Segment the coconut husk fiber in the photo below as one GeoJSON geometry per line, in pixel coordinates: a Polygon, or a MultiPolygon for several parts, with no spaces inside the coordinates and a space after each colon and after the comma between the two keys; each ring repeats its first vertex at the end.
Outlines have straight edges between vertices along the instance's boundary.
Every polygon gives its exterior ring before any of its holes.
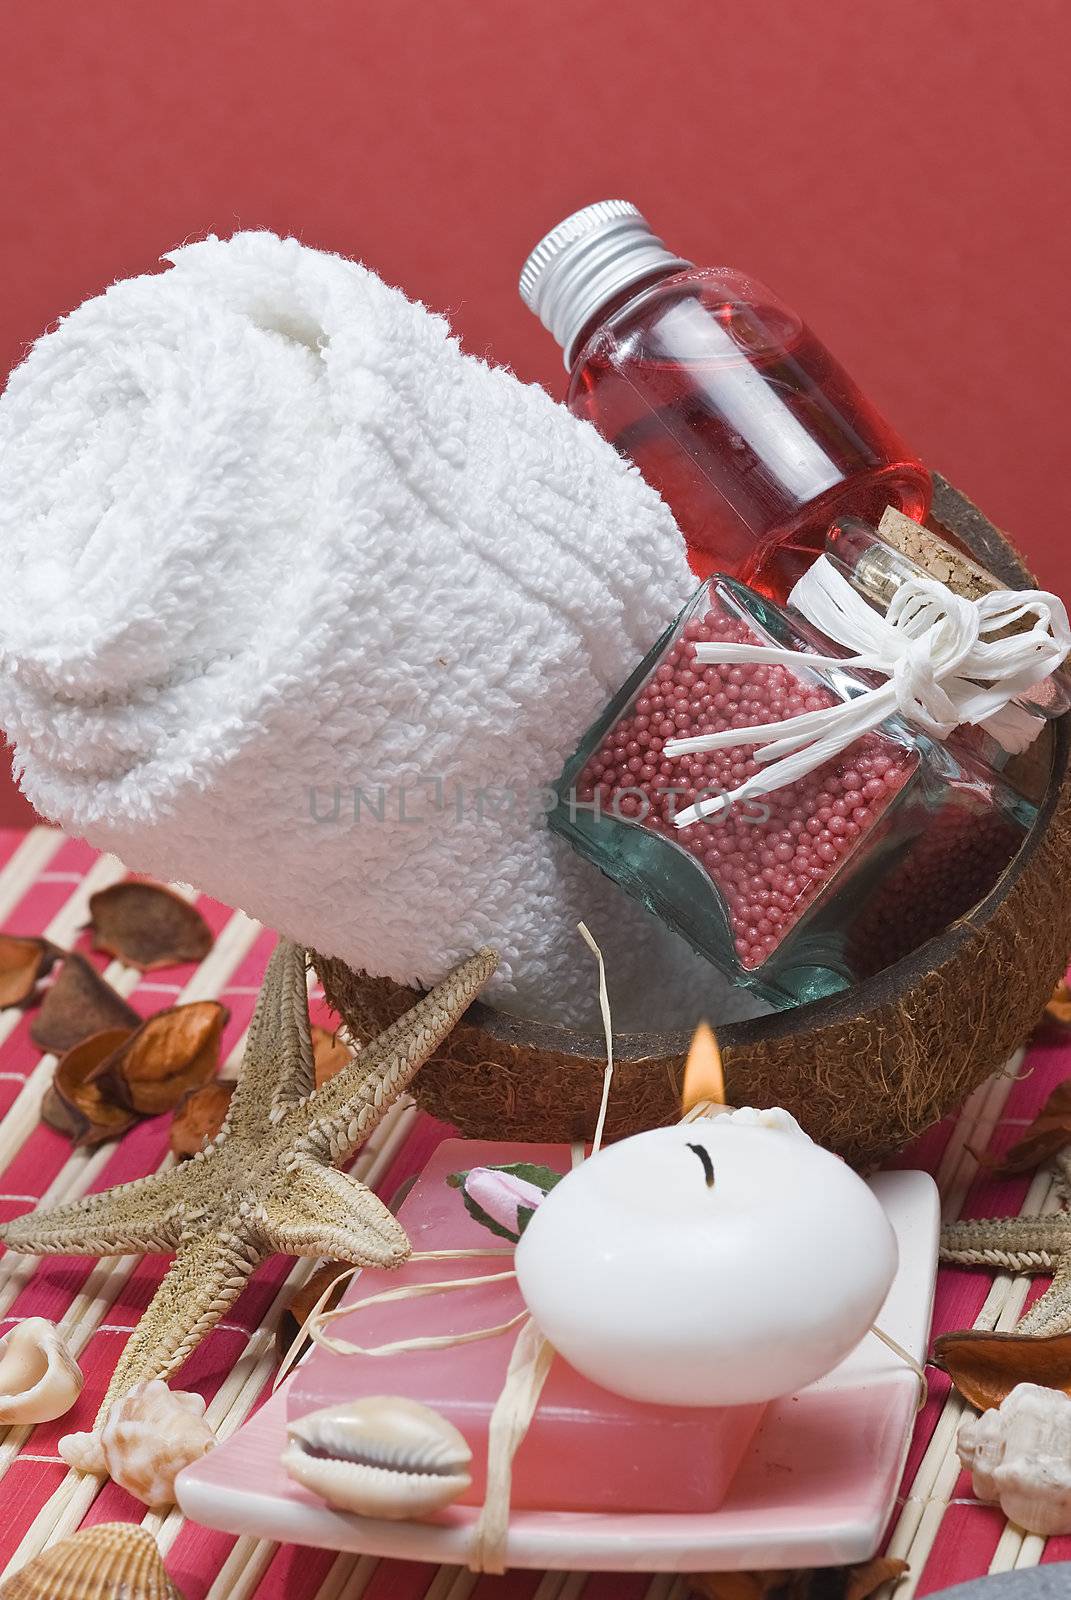
{"type": "MultiPolygon", "coordinates": [[[[1041,796],[1039,820],[995,887],[973,911],[901,961],[844,992],[807,1006],[720,1028],[729,1103],[786,1106],[814,1138],[863,1168],[882,1161],[956,1106],[1027,1038],[1065,967],[1071,939],[1071,717],[1052,723],[1030,754],[1022,786],[1041,796]]],[[[472,1137],[555,1142],[591,1137],[600,1099],[604,1061],[602,1036],[530,1022],[476,1003],[415,1081],[414,1092],[422,1107],[472,1137]]],[[[611,1139],[670,1121],[679,1115],[682,1067],[690,1036],[684,1033],[628,1033],[615,1036],[616,1073],[605,1132],[611,1139]]],[[[359,1040],[377,1034],[417,998],[412,990],[355,972],[333,958],[313,957],[326,994],[359,1040]]],[[[965,546],[984,565],[1014,587],[1033,581],[1015,549],[967,499],[938,478],[931,525],[965,546]]]]}

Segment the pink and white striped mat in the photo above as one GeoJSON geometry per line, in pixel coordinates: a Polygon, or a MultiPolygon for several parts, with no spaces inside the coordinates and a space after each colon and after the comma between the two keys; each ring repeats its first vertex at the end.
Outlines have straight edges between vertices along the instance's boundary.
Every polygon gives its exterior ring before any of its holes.
{"type": "MultiPolygon", "coordinates": [[[[505,1600],[685,1600],[687,1581],[666,1577],[518,1572],[502,1578],[478,1577],[461,1570],[346,1556],[219,1535],[188,1522],[177,1512],[153,1514],[114,1485],[67,1472],[55,1449],[60,1433],[90,1425],[120,1344],[149,1299],[165,1265],[160,1258],[35,1259],[7,1256],[0,1260],[0,1333],[24,1316],[44,1315],[64,1325],[87,1377],[76,1411],[55,1424],[0,1429],[0,1573],[82,1526],[106,1520],[140,1521],[156,1534],[172,1577],[190,1600],[505,1600]]],[[[1071,1558],[1071,1539],[1045,1541],[1019,1533],[995,1509],[977,1504],[959,1470],[953,1442],[961,1408],[942,1375],[932,1375],[928,1404],[919,1419],[887,1550],[910,1560],[911,1572],[896,1590],[897,1600],[909,1600],[982,1573],[1071,1558]]],[[[39,1121],[39,1105],[55,1065],[29,1042],[29,1016],[12,1009],[0,1013],[0,1219],[16,1215],[40,1199],[55,1202],[149,1172],[168,1159],[167,1117],[140,1124],[118,1144],[81,1152],[39,1121]]],[[[1071,1074],[1071,1034],[1046,1031],[1005,1072],[975,1092],[961,1113],[928,1133],[896,1164],[925,1167],[937,1177],[948,1219],[1056,1206],[1049,1176],[996,1181],[980,1173],[975,1153],[1000,1151],[1013,1141],[1058,1080],[1071,1074]]],[[[84,948],[88,895],[124,874],[120,864],[47,828],[25,834],[0,830],[0,928],[16,934],[46,933],[60,945],[84,948]]],[[[280,1306],[310,1268],[277,1258],[262,1269],[226,1319],[187,1363],[180,1386],[201,1391],[209,1402],[209,1419],[223,1437],[239,1425],[266,1395],[274,1370],[273,1330],[280,1306]]],[[[273,936],[245,916],[202,897],[196,900],[218,937],[204,963],[148,975],[93,957],[111,980],[143,1014],[186,999],[220,997],[232,1013],[224,1038],[225,1073],[235,1069],[273,936]]],[[[945,1268],[939,1277],[935,1331],[971,1324],[1008,1329],[1041,1283],[945,1268]]],[[[388,1199],[422,1164],[446,1130],[407,1103],[396,1108],[360,1154],[354,1169],[388,1199]]],[[[314,1017],[324,1002],[314,990],[314,1017]]]]}

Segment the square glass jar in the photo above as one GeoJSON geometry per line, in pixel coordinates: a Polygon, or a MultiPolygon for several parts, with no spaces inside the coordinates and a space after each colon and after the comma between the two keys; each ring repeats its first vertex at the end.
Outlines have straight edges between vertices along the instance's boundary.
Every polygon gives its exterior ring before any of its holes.
{"type": "Polygon", "coordinates": [[[840,990],[901,958],[971,908],[995,883],[1033,821],[1037,810],[957,739],[941,744],[893,717],[805,777],[758,799],[735,802],[717,815],[678,829],[672,817],[706,796],[728,793],[760,769],[751,745],[667,758],[666,740],[762,724],[863,694],[872,682],[848,667],[816,670],[806,665],[705,664],[696,660],[696,643],[714,640],[837,654],[839,649],[800,619],[735,580],[715,576],[704,585],[594,724],[563,772],[548,825],[733,979],[779,1008],[802,1004],[840,990]]]}

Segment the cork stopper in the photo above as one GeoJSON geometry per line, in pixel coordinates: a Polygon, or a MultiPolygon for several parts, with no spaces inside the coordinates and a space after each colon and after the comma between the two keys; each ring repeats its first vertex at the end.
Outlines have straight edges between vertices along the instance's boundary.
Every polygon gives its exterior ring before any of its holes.
{"type": "MultiPolygon", "coordinates": [[[[935,533],[890,506],[885,510],[878,527],[880,537],[929,574],[960,595],[973,599],[1005,587],[993,574],[935,533]]],[[[1029,627],[1029,621],[1020,626],[1029,627]]]]}

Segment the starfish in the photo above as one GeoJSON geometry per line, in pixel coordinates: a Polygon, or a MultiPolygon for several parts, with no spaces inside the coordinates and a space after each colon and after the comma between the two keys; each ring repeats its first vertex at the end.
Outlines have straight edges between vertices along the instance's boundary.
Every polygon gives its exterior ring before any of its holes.
{"type": "Polygon", "coordinates": [[[283,939],[273,953],[258,999],[227,1120],[207,1149],[180,1165],[45,1211],[26,1214],[0,1228],[0,1236],[11,1250],[36,1254],[117,1254],[173,1252],[175,1257],[123,1351],[97,1417],[100,1423],[113,1401],[138,1382],[173,1373],[236,1299],[256,1266],[273,1253],[341,1260],[360,1266],[396,1267],[411,1253],[406,1233],[384,1204],[360,1182],[334,1168],[352,1155],[438,1046],[494,971],[498,956],[487,948],[470,957],[319,1089],[314,1088],[304,950],[283,939]]]}
{"type": "MultiPolygon", "coordinates": [[[[942,1228],[940,1254],[943,1261],[951,1264],[986,1267],[1023,1274],[1052,1273],[1052,1283],[1015,1328],[1016,1334],[1048,1336],[1071,1332],[1071,1213],[1062,1210],[1051,1213],[955,1222],[942,1228]]],[[[1071,1147],[1056,1157],[1057,1189],[1066,1200],[1071,1184],[1071,1147]]]]}

